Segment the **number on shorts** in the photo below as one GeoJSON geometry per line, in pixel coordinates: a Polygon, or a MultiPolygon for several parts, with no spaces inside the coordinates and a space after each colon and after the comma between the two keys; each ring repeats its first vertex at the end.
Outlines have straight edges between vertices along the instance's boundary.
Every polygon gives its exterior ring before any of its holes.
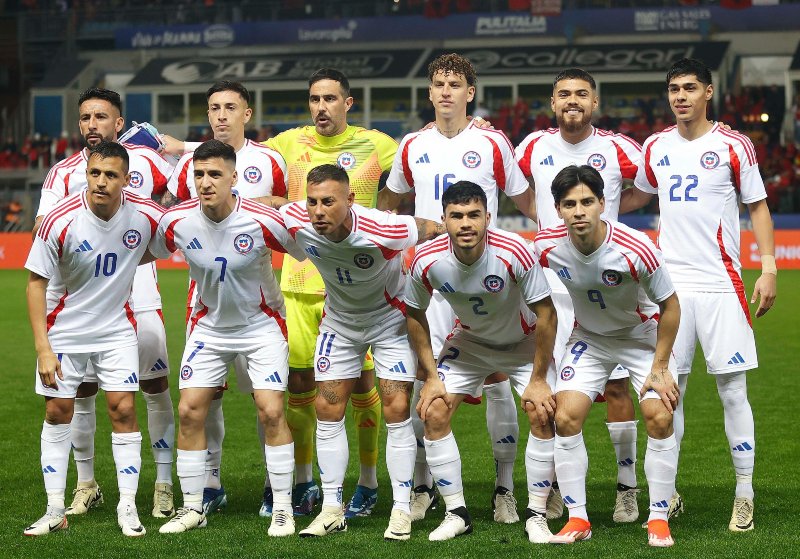
{"type": "Polygon", "coordinates": [[[189,356],[187,360],[187,362],[191,362],[193,358],[197,355],[197,353],[203,349],[205,345],[203,341],[197,341],[196,343],[195,341],[196,347],[193,351],[189,356]]]}
{"type": "Polygon", "coordinates": [[[481,297],[476,296],[471,298],[470,296],[469,301],[475,303],[472,308],[474,313],[477,315],[486,315],[490,314],[486,311],[481,310],[485,303],[481,297]]]}
{"type": "Polygon", "coordinates": [[[598,303],[601,309],[607,309],[603,299],[602,294],[599,290],[592,289],[587,291],[589,301],[594,303],[598,303]]]}
{"type": "Polygon", "coordinates": [[[573,346],[569,352],[575,356],[571,364],[577,364],[580,358],[583,354],[588,348],[588,345],[582,341],[577,341],[573,346]]]}
{"type": "Polygon", "coordinates": [[[452,360],[457,359],[460,353],[460,350],[454,347],[451,347],[446,355],[440,357],[439,361],[437,365],[440,368],[447,370],[450,368],[444,364],[446,360],[452,360]]]}

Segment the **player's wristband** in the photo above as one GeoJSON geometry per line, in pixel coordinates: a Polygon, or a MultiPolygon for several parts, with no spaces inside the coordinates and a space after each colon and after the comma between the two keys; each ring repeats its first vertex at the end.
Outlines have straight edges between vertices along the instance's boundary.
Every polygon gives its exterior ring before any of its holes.
{"type": "Polygon", "coordinates": [[[777,269],[775,257],[774,255],[762,255],[761,258],[762,270],[762,274],[765,273],[777,275],[777,269]]]}

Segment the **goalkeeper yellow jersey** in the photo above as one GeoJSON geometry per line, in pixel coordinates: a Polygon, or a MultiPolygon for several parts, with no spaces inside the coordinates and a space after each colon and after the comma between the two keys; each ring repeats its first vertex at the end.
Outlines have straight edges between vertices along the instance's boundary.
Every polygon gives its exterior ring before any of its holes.
{"type": "MultiPolygon", "coordinates": [[[[286,181],[289,201],[305,200],[306,194],[306,176],[311,169],[322,164],[337,164],[348,172],[351,190],[355,195],[355,203],[368,207],[375,207],[380,176],[391,169],[398,145],[396,141],[384,133],[355,126],[349,126],[339,135],[327,137],[318,134],[312,125],[288,130],[264,142],[266,146],[277,151],[284,157],[287,166],[286,181]]],[[[281,282],[281,291],[308,294],[324,294],[324,285],[321,277],[313,264],[308,260],[299,262],[288,255],[284,255],[281,282]]]]}

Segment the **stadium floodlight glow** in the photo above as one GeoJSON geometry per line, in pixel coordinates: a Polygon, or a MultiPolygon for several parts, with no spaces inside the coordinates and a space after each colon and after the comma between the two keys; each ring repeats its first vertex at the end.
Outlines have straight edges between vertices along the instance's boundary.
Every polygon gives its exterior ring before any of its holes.
{"type": "Polygon", "coordinates": [[[769,118],[769,115],[766,113],[762,113],[760,116],[760,118],[761,122],[765,123],[768,122],[769,118]]]}

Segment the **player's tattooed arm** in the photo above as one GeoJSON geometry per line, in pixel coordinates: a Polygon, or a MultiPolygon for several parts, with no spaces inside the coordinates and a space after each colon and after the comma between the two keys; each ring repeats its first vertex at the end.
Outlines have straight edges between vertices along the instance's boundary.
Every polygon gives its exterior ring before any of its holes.
{"type": "Polygon", "coordinates": [[[663,301],[659,302],[660,314],[657,335],[655,352],[650,374],[647,376],[640,392],[641,397],[651,390],[657,393],[668,410],[672,413],[677,408],[680,391],[678,386],[668,368],[670,357],[680,321],[680,306],[677,295],[674,293],[663,301]]]}
{"type": "Polygon", "coordinates": [[[403,199],[407,195],[397,193],[386,187],[385,187],[378,192],[376,208],[382,211],[395,211],[400,205],[403,199]]]}
{"type": "Polygon", "coordinates": [[[169,208],[181,202],[167,189],[162,196],[161,199],[156,201],[164,208],[169,208]]]}
{"type": "Polygon", "coordinates": [[[57,389],[56,376],[63,380],[63,376],[58,358],[53,351],[47,335],[47,326],[46,315],[47,311],[46,298],[46,291],[49,280],[32,272],[30,272],[26,293],[27,298],[29,317],[33,332],[35,348],[37,355],[37,367],[40,379],[44,386],[57,389]]]}
{"type": "Polygon", "coordinates": [[[284,205],[288,204],[289,200],[285,198],[278,196],[264,196],[252,199],[256,202],[273,208],[274,209],[278,209],[284,205]]]}
{"type": "Polygon", "coordinates": [[[444,225],[430,220],[415,217],[418,233],[418,240],[417,244],[419,244],[434,238],[439,235],[444,234],[446,231],[444,225]]]}

